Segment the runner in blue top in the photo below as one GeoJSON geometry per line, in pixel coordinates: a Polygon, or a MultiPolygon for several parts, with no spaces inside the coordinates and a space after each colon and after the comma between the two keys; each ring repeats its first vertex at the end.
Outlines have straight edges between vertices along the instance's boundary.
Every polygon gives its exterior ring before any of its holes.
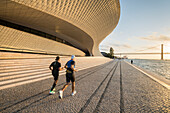
{"type": "Polygon", "coordinates": [[[67,69],[66,72],[66,83],[63,87],[62,90],[59,91],[59,97],[60,99],[63,98],[63,91],[67,88],[70,83],[71,80],[72,84],[72,96],[76,94],[75,87],[75,76],[74,72],[78,70],[75,69],[75,57],[73,54],[71,57],[71,61],[70,59],[66,64],[65,67],[67,69]]]}

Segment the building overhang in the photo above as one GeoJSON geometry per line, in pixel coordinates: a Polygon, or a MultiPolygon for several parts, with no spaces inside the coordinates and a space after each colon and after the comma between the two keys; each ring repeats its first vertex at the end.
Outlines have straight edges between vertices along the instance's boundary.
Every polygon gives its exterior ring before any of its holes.
{"type": "Polygon", "coordinates": [[[100,55],[98,47],[100,43],[107,35],[111,33],[118,23],[120,15],[120,7],[119,0],[115,0],[99,1],[98,0],[86,1],[82,0],[78,1],[58,1],[46,0],[42,1],[36,0],[31,1],[13,0],[2,0],[0,3],[0,18],[7,21],[34,29],[50,34],[67,41],[73,45],[77,48],[85,52],[85,53],[89,53],[93,55],[100,55]],[[79,6],[74,6],[77,4],[79,6]],[[90,2],[91,4],[87,3],[90,2]]]}

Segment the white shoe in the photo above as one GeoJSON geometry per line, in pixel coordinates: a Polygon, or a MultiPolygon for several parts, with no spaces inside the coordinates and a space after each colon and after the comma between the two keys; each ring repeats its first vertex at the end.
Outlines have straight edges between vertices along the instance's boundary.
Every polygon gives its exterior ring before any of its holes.
{"type": "Polygon", "coordinates": [[[75,91],[70,95],[74,96],[76,93],[76,91],[75,91]]]}
{"type": "Polygon", "coordinates": [[[59,92],[59,98],[62,99],[63,97],[63,91],[61,89],[59,92]]]}
{"type": "Polygon", "coordinates": [[[56,93],[54,91],[50,91],[49,94],[52,95],[56,93]]]}

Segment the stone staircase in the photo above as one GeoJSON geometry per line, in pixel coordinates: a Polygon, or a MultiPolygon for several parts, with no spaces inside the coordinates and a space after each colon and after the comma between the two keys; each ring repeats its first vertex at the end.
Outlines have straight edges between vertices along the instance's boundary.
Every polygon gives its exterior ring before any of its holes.
{"type": "MultiPolygon", "coordinates": [[[[55,56],[49,57],[49,56],[47,57],[40,57],[22,58],[0,58],[0,90],[21,85],[26,84],[33,82],[35,82],[53,77],[51,74],[51,70],[49,70],[49,65],[55,60],[55,56]]],[[[110,61],[112,60],[107,58],[101,57],[76,57],[76,67],[79,71],[85,69],[99,65],[110,61]]],[[[61,59],[62,68],[69,59],[70,61],[70,57],[66,56],[62,56],[61,59]]],[[[60,71],[60,75],[61,75],[65,74],[65,70],[61,70],[63,71],[60,71]]]]}
{"type": "Polygon", "coordinates": [[[51,75],[51,71],[49,70],[49,66],[54,59],[55,58],[26,58],[24,59],[0,59],[0,90],[3,89],[19,85],[23,84],[27,82],[27,83],[40,80],[46,79],[52,77],[51,75]]]}

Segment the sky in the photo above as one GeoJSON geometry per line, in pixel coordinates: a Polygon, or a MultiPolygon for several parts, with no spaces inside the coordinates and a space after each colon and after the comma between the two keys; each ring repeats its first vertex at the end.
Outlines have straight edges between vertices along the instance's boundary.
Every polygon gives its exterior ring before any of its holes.
{"type": "MultiPolygon", "coordinates": [[[[138,52],[144,52],[142,53],[151,52],[160,52],[161,43],[162,44],[164,44],[164,52],[170,52],[170,0],[120,0],[120,8],[121,13],[120,14],[120,18],[119,22],[117,26],[110,35],[107,36],[101,43],[99,47],[100,51],[103,52],[109,52],[110,47],[113,47],[115,53],[127,52],[127,53],[131,52],[135,53],[138,52]]],[[[151,59],[160,59],[160,55],[135,55],[131,56],[127,55],[129,59],[130,58],[134,58],[151,59]]],[[[170,55],[165,55],[164,58],[166,59],[170,59],[170,55]]]]}

